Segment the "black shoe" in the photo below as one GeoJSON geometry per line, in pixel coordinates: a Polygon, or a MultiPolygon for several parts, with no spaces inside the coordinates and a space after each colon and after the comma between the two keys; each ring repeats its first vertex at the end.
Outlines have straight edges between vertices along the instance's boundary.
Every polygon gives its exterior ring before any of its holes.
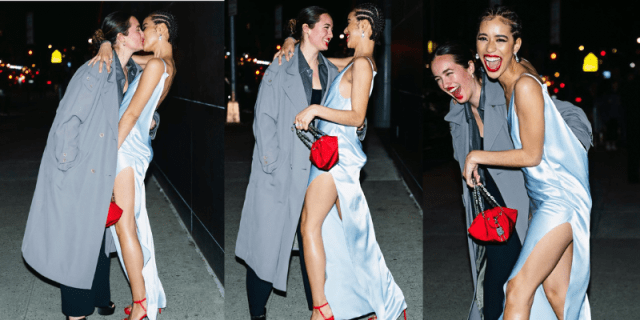
{"type": "Polygon", "coordinates": [[[108,315],[112,315],[114,313],[115,309],[115,305],[111,300],[109,303],[109,306],[103,307],[96,307],[97,311],[98,314],[106,316],[108,315]]]}
{"type": "Polygon", "coordinates": [[[251,316],[251,320],[264,320],[268,319],[266,317],[266,307],[264,313],[265,314],[258,316],[251,316]]]}

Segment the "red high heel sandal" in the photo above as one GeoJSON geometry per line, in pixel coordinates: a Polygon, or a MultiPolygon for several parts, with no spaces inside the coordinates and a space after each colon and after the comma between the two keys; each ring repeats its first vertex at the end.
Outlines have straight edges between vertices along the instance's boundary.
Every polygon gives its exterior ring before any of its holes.
{"type": "MultiPolygon", "coordinates": [[[[124,312],[126,315],[130,315],[132,307],[130,306],[128,306],[124,308],[124,312]]],[[[160,309],[158,309],[158,314],[162,314],[161,313],[163,309],[158,308],[160,309]]]]}
{"type": "MultiPolygon", "coordinates": [[[[136,303],[140,305],[143,309],[145,312],[146,313],[142,316],[141,316],[139,320],[141,320],[147,317],[146,311],[147,311],[145,307],[142,304],[142,302],[146,301],[146,298],[143,299],[138,301],[134,301],[134,305],[136,303]]],[[[128,315],[130,315],[132,307],[131,308],[127,307],[126,309],[125,307],[125,313],[128,315]],[[129,309],[129,313],[127,313],[127,309],[129,309]]],[[[125,320],[129,320],[126,318],[122,319],[125,320]]]]}
{"type": "Polygon", "coordinates": [[[323,318],[323,319],[328,320],[335,320],[333,315],[329,318],[326,318],[320,309],[328,305],[328,302],[320,306],[313,306],[314,309],[318,310],[323,318]]]}

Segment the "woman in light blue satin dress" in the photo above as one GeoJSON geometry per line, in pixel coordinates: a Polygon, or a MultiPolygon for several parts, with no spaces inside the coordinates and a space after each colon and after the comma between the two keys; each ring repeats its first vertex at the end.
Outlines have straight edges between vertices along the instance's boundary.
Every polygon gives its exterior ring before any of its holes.
{"type": "Polygon", "coordinates": [[[125,308],[125,313],[129,314],[129,319],[139,320],[145,318],[156,320],[159,308],[166,308],[166,297],[158,275],[155,259],[155,249],[146,209],[144,178],[153,154],[149,132],[154,112],[169,90],[175,73],[172,44],[176,37],[176,24],[172,15],[165,12],[154,12],[141,23],[144,34],[144,50],[153,53],[144,65],[144,71],[132,82],[123,99],[120,109],[120,120],[118,128],[118,141],[119,145],[114,193],[116,202],[123,210],[122,217],[114,226],[110,227],[121,263],[130,282],[134,304],[130,307],[125,308]]]}
{"type": "Polygon", "coordinates": [[[397,318],[406,308],[403,293],[397,285],[387,267],[375,237],[369,209],[359,182],[360,171],[367,160],[355,130],[363,123],[376,71],[372,56],[376,38],[384,28],[384,21],[380,10],[372,4],[358,5],[349,15],[347,27],[344,32],[347,37],[347,47],[355,49],[355,54],[330,86],[325,106],[311,105],[296,116],[296,126],[300,129],[307,129],[310,122],[316,117],[320,118],[318,128],[327,134],[338,137],[339,162],[327,172],[312,166],[301,221],[304,250],[314,306],[311,319],[351,319],[375,312],[378,319],[392,320],[397,318]]]}
{"type": "Polygon", "coordinates": [[[508,108],[508,121],[510,133],[516,149],[507,151],[473,151],[467,156],[464,173],[468,185],[473,186],[472,177],[478,179],[477,169],[478,164],[521,167],[525,177],[525,183],[530,201],[530,225],[519,257],[504,288],[506,295],[504,312],[500,319],[591,319],[590,309],[586,292],[589,281],[590,266],[589,237],[590,212],[592,203],[589,189],[587,152],[562,118],[544,86],[535,75],[535,71],[520,63],[517,54],[522,42],[520,20],[514,12],[504,7],[493,7],[482,16],[476,41],[478,56],[482,61],[489,77],[498,80],[505,90],[508,108]]]}

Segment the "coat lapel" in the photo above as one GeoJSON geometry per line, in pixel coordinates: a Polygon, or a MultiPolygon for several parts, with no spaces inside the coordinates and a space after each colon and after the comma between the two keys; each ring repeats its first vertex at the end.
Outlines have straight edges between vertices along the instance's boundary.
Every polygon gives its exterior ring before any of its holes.
{"type": "Polygon", "coordinates": [[[450,107],[450,112],[445,116],[444,120],[450,122],[453,145],[456,161],[457,159],[462,170],[466,156],[470,152],[469,127],[466,118],[463,105],[451,102],[450,107]]]}
{"type": "Polygon", "coordinates": [[[291,101],[291,105],[295,107],[297,112],[304,110],[308,105],[304,88],[298,68],[298,63],[297,59],[298,55],[294,55],[294,57],[289,65],[286,70],[286,78],[284,82],[283,87],[285,93],[291,101]]]}
{"type": "Polygon", "coordinates": [[[327,66],[328,72],[327,83],[327,87],[324,93],[322,100],[321,105],[325,105],[326,98],[328,97],[329,89],[330,89],[332,85],[334,80],[338,75],[339,74],[337,68],[327,59],[322,55],[321,54],[322,59],[323,59],[326,66],[327,66]]]}
{"type": "Polygon", "coordinates": [[[496,139],[501,130],[507,125],[506,116],[506,109],[505,105],[486,105],[484,111],[484,150],[493,150],[493,146],[496,139]]]}
{"type": "Polygon", "coordinates": [[[112,72],[110,72],[103,87],[102,97],[100,99],[105,109],[105,114],[108,114],[107,119],[109,123],[109,126],[112,130],[115,136],[117,137],[118,131],[119,109],[118,97],[115,70],[114,71],[116,61],[113,61],[111,66],[112,72]],[[111,115],[115,113],[115,116],[111,116],[111,115]]]}

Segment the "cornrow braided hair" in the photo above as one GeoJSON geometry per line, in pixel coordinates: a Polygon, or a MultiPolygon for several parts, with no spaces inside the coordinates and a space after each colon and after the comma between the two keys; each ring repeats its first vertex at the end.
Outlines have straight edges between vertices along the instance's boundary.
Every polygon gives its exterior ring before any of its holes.
{"type": "Polygon", "coordinates": [[[510,26],[511,32],[513,36],[514,40],[516,40],[521,37],[522,29],[522,22],[518,15],[513,10],[506,6],[494,5],[493,7],[487,8],[484,12],[480,17],[477,30],[483,21],[489,21],[495,18],[495,17],[499,17],[504,23],[510,26]]]}
{"type": "Polygon", "coordinates": [[[154,23],[156,25],[162,22],[167,27],[169,35],[169,39],[166,40],[175,47],[175,42],[178,35],[177,33],[178,29],[178,25],[176,20],[174,16],[170,13],[165,11],[155,11],[149,15],[154,23]]]}
{"type": "Polygon", "coordinates": [[[357,5],[354,9],[357,21],[365,20],[369,21],[372,29],[372,33],[370,39],[375,41],[378,45],[380,42],[380,36],[384,30],[385,24],[384,14],[380,8],[376,5],[372,3],[366,3],[357,5]]]}

